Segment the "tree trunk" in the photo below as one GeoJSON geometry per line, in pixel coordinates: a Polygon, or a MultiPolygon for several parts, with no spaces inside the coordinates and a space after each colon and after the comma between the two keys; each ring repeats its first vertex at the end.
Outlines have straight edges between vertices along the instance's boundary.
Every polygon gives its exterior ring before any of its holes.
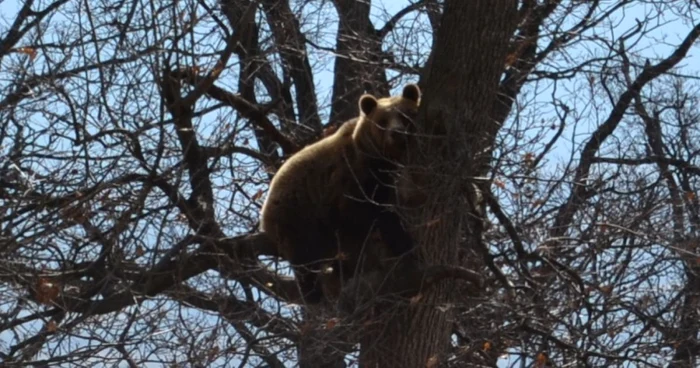
{"type": "Polygon", "coordinates": [[[344,56],[335,58],[334,72],[335,76],[334,80],[330,121],[334,122],[338,121],[342,122],[357,116],[357,102],[363,93],[368,93],[378,96],[386,96],[390,92],[384,67],[381,66],[382,50],[382,41],[377,32],[373,27],[370,18],[371,1],[343,0],[334,0],[333,3],[338,13],[339,21],[336,42],[336,53],[344,56]]]}
{"type": "MultiPolygon", "coordinates": [[[[427,184],[427,206],[403,211],[411,223],[424,265],[461,265],[458,258],[460,246],[474,247],[482,240],[479,229],[480,215],[474,220],[473,214],[481,213],[468,197],[472,187],[469,178],[485,174],[490,157],[479,157],[480,153],[493,143],[494,136],[484,136],[483,132],[498,130],[485,128],[490,124],[496,124],[489,117],[504,64],[509,39],[515,28],[517,9],[517,0],[447,0],[426,80],[418,125],[428,133],[439,134],[439,138],[418,142],[419,156],[410,158],[411,167],[426,168],[423,175],[418,171],[422,184],[427,184]]],[[[360,362],[362,367],[434,367],[445,364],[450,344],[453,307],[458,302],[452,292],[456,280],[445,280],[426,289],[407,303],[392,302],[390,308],[382,306],[381,313],[363,327],[360,362]]]]}
{"type": "Polygon", "coordinates": [[[700,312],[697,307],[700,303],[700,276],[699,278],[700,267],[689,265],[686,271],[686,277],[685,296],[682,307],[679,310],[680,317],[679,326],[670,340],[677,342],[676,351],[668,368],[684,368],[697,367],[697,356],[700,349],[700,344],[697,336],[700,329],[700,312]]]}

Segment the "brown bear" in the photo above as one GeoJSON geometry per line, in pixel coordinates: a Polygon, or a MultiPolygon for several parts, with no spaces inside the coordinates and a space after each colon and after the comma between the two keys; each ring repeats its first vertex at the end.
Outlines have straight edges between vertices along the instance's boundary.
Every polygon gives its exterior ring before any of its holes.
{"type": "Polygon", "coordinates": [[[312,304],[320,302],[323,296],[330,299],[338,295],[343,281],[353,276],[364,253],[376,255],[386,253],[396,256],[404,254],[412,248],[411,238],[403,227],[399,216],[389,208],[395,202],[394,173],[406,149],[420,100],[420,90],[417,85],[409,84],[404,87],[402,95],[378,99],[370,95],[363,95],[359,101],[360,116],[341,125],[335,133],[298,151],[282,165],[272,180],[268,195],[261,211],[261,230],[269,234],[277,243],[280,256],[291,263],[305,301],[312,304]],[[376,225],[387,251],[369,250],[365,253],[363,248],[376,225]],[[333,266],[331,274],[321,274],[323,282],[318,282],[320,274],[329,264],[333,266]]]}

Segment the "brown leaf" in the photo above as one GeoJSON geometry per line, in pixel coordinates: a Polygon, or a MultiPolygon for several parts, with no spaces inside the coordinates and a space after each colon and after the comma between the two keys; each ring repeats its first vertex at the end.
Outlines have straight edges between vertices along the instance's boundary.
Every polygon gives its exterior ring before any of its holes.
{"type": "Polygon", "coordinates": [[[58,296],[60,291],[60,285],[52,280],[43,277],[39,277],[35,286],[36,294],[36,301],[43,304],[49,304],[55,300],[58,296]]]}
{"type": "Polygon", "coordinates": [[[51,333],[56,332],[57,329],[57,325],[56,321],[52,319],[47,323],[46,330],[51,333]]]}
{"type": "Polygon", "coordinates": [[[536,356],[536,362],[535,366],[538,368],[544,368],[548,361],[547,355],[545,353],[541,352],[536,356]]]}
{"type": "Polygon", "coordinates": [[[592,86],[595,82],[595,77],[594,75],[590,75],[589,74],[588,79],[589,86],[592,86]]]}
{"type": "Polygon", "coordinates": [[[338,324],[339,320],[338,318],[330,318],[326,323],[326,329],[332,329],[338,324]]]}
{"type": "Polygon", "coordinates": [[[213,346],[213,347],[209,349],[208,354],[208,359],[212,360],[213,359],[219,354],[220,350],[220,348],[216,345],[213,346]]]}
{"type": "Polygon", "coordinates": [[[212,76],[217,77],[219,76],[222,71],[223,71],[224,67],[220,60],[218,60],[213,68],[211,72],[212,76]]]}
{"type": "Polygon", "coordinates": [[[438,366],[439,361],[437,357],[437,356],[434,355],[429,358],[426,363],[426,368],[434,368],[438,366]]]}
{"type": "Polygon", "coordinates": [[[609,285],[605,285],[607,286],[600,286],[599,289],[604,295],[609,296],[611,295],[613,290],[613,286],[609,285]]]}
{"type": "Polygon", "coordinates": [[[36,58],[37,54],[37,53],[36,49],[29,47],[21,47],[16,50],[18,53],[26,55],[29,57],[30,61],[32,61],[36,58]]]}
{"type": "Polygon", "coordinates": [[[264,192],[262,189],[259,189],[252,198],[253,201],[257,201],[258,200],[263,196],[264,192]]]}
{"type": "Polygon", "coordinates": [[[532,166],[534,163],[535,154],[531,152],[528,152],[523,155],[523,163],[527,166],[532,166]]]}
{"type": "Polygon", "coordinates": [[[307,334],[313,329],[311,324],[307,322],[301,325],[299,331],[302,336],[307,334]]]}
{"type": "Polygon", "coordinates": [[[441,218],[437,218],[426,222],[425,226],[428,227],[432,227],[438,224],[441,220],[441,218]]]}
{"type": "Polygon", "coordinates": [[[85,207],[86,207],[84,203],[76,203],[76,205],[63,207],[60,211],[63,216],[67,219],[74,221],[79,224],[83,224],[87,222],[88,218],[85,207]]]}
{"type": "Polygon", "coordinates": [[[512,66],[517,60],[518,58],[518,52],[514,52],[506,56],[505,62],[505,66],[508,67],[512,66]]]}

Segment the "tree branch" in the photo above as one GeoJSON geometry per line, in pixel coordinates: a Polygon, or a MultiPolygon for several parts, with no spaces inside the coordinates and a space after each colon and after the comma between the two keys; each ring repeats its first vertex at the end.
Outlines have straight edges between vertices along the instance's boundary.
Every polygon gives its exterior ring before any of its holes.
{"type": "Polygon", "coordinates": [[[556,238],[562,236],[566,231],[575,214],[583,203],[585,191],[587,187],[586,182],[596,153],[603,143],[616,129],[633,99],[641,90],[648,83],[672,68],[686,56],[690,48],[700,35],[700,23],[688,33],[684,40],[672,54],[655,65],[645,67],[641,73],[620,97],[605,122],[600,125],[583,148],[579,165],[576,170],[571,193],[556,215],[554,223],[550,231],[551,237],[556,238]]]}
{"type": "Polygon", "coordinates": [[[322,125],[318,113],[318,109],[312,71],[306,51],[305,38],[300,29],[299,21],[289,7],[289,1],[262,0],[262,4],[272,31],[278,49],[281,57],[283,66],[293,79],[296,93],[296,100],[299,110],[299,123],[309,127],[315,132],[321,131],[322,125]]]}
{"type": "MultiPolygon", "coordinates": [[[[249,119],[269,137],[281,146],[285,154],[291,154],[297,151],[299,147],[276,129],[273,123],[267,118],[266,113],[261,107],[247,100],[240,95],[231,93],[212,84],[206,92],[208,96],[233,108],[244,117],[249,119]]],[[[200,77],[190,70],[177,70],[169,73],[173,78],[184,81],[192,85],[196,84],[200,77]]]]}
{"type": "Polygon", "coordinates": [[[336,52],[339,56],[335,57],[333,91],[331,105],[331,116],[330,121],[345,121],[357,116],[356,102],[364,92],[380,96],[389,95],[389,86],[381,60],[382,55],[381,42],[379,35],[370,22],[370,3],[351,0],[334,0],[333,3],[342,22],[339,22],[336,40],[336,52]]]}

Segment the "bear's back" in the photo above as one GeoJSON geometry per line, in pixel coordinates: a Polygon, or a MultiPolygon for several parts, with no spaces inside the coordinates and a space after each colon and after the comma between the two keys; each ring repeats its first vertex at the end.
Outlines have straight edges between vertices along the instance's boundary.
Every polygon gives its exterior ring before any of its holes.
{"type": "Polygon", "coordinates": [[[263,206],[261,226],[263,231],[269,231],[271,227],[287,226],[282,222],[291,218],[303,221],[309,222],[319,219],[327,219],[337,214],[333,213],[336,205],[346,193],[351,182],[354,163],[352,141],[352,133],[355,126],[355,121],[347,121],[333,134],[304,148],[289,158],[280,168],[271,181],[268,196],[263,206]]]}

